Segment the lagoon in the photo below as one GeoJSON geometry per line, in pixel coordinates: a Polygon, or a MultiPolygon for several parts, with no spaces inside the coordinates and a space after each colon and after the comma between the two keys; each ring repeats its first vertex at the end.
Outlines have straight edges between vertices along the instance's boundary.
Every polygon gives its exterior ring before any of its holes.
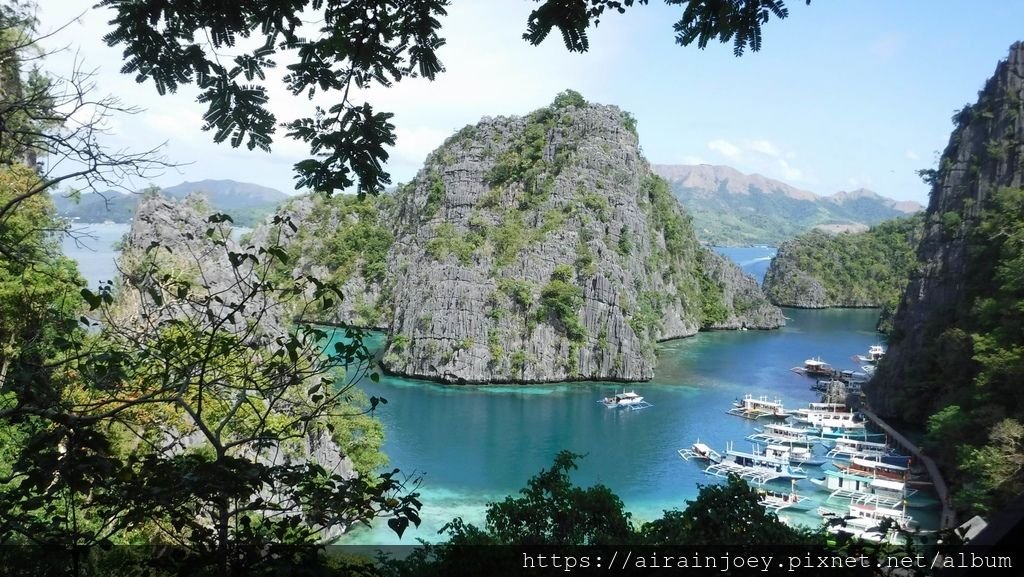
{"type": "MultiPolygon", "coordinates": [[[[384,426],[388,469],[394,467],[411,476],[421,476],[422,524],[399,539],[383,522],[355,529],[342,538],[346,544],[415,544],[417,539],[439,541],[438,530],[455,516],[481,525],[486,504],[516,493],[533,476],[549,466],[560,449],[583,454],[572,480],[580,486],[604,483],[621,498],[636,522],[658,518],[667,509],[684,508],[702,485],[721,481],[705,475],[700,464],[683,461],[675,452],[699,439],[720,452],[730,440],[739,448],[750,449],[744,437],[754,432],[755,423],[725,414],[732,402],[748,393],[780,398],[791,409],[817,399],[810,379],[789,370],[810,357],[819,357],[841,369],[857,369],[853,358],[881,340],[874,328],[878,313],[877,309],[786,310],[787,326],[776,331],[714,331],[660,344],[655,377],[651,382],[626,384],[654,406],[639,412],[607,408],[597,401],[623,389],[622,383],[569,383],[521,386],[456,386],[385,376],[377,384],[368,380],[358,383],[369,394],[388,399],[376,412],[384,426]]],[[[76,260],[91,286],[114,277],[115,244],[127,230],[127,224],[83,226],[93,237],[85,247],[66,240],[65,251],[76,260]]],[[[764,247],[717,249],[760,279],[775,249],[764,247]]],[[[815,518],[782,512],[781,517],[805,524],[818,523],[815,518]]],[[[935,524],[935,513],[913,511],[925,525],[935,524]]],[[[805,479],[795,487],[803,494],[814,494],[815,488],[805,479]]]]}

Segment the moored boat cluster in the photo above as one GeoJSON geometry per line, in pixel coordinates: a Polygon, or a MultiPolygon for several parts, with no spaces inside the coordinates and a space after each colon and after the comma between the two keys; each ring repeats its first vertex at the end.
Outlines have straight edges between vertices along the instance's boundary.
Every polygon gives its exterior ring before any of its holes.
{"type": "MultiPolygon", "coordinates": [[[[885,434],[871,431],[858,413],[850,409],[846,403],[815,402],[794,410],[787,410],[780,399],[748,394],[734,403],[727,413],[764,423],[745,439],[751,443],[750,451],[739,450],[729,442],[722,453],[699,441],[677,452],[685,460],[704,461],[706,474],[718,477],[736,475],[757,487],[763,506],[775,512],[791,509],[817,515],[830,524],[830,531],[874,541],[898,542],[901,532],[919,529],[906,508],[935,506],[937,501],[919,495],[913,486],[927,482],[918,480],[911,458],[900,454],[886,441],[885,434]],[[806,493],[798,492],[798,483],[809,484],[806,493]],[[785,490],[778,482],[790,485],[785,490]]],[[[827,372],[831,379],[838,374],[819,358],[807,361],[802,373],[815,377],[827,372]]],[[[885,353],[880,347],[872,347],[869,355],[875,363],[885,353]]]]}

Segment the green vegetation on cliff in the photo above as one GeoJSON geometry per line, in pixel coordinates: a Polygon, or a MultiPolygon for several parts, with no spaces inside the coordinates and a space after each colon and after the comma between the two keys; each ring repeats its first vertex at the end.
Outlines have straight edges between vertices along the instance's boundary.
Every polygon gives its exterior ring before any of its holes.
{"type": "MultiPolygon", "coordinates": [[[[1024,491],[1024,387],[1024,287],[1024,189],[1004,188],[995,193],[990,209],[982,210],[980,219],[966,227],[967,268],[964,299],[951,317],[934,320],[933,326],[944,326],[931,338],[921,356],[910,361],[906,371],[913,376],[902,390],[894,392],[896,404],[906,408],[908,421],[925,419],[930,446],[948,463],[955,464],[958,505],[985,512],[1024,491]]],[[[891,338],[897,342],[907,336],[897,329],[891,338]]]]}
{"type": "Polygon", "coordinates": [[[932,187],[925,233],[918,251],[918,259],[896,314],[888,352],[868,391],[873,405],[927,431],[927,444],[944,468],[955,492],[955,504],[962,510],[984,514],[995,512],[1024,491],[1024,340],[1024,179],[1020,170],[1024,156],[1024,43],[1016,42],[979,93],[978,101],[954,113],[955,127],[937,168],[920,174],[932,187]]]}
{"type": "Polygon", "coordinates": [[[868,232],[831,234],[819,231],[812,231],[782,245],[765,276],[764,290],[775,305],[809,308],[840,307],[885,307],[892,310],[898,301],[916,262],[915,252],[922,235],[924,222],[923,216],[916,215],[883,223],[872,227],[868,232]]]}

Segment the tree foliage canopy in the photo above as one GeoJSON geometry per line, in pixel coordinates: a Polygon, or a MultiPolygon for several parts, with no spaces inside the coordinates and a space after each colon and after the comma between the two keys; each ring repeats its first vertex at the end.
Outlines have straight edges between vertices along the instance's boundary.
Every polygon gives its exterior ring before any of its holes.
{"type": "MultiPolygon", "coordinates": [[[[98,5],[113,10],[112,29],[103,39],[111,46],[123,46],[125,61],[122,72],[134,75],[138,82],[152,82],[159,93],[175,92],[180,86],[194,84],[199,90],[198,102],[206,106],[204,130],[212,131],[214,141],[269,151],[278,127],[285,127],[287,137],[307,143],[311,157],[296,164],[296,187],[329,193],[354,187],[360,196],[379,193],[392,181],[382,165],[389,159],[386,147],[396,144],[391,112],[378,112],[370,102],[360,102],[352,88],[388,87],[408,77],[434,78],[445,69],[436,53],[445,44],[439,33],[450,0],[272,0],[264,2],[209,3],[175,0],[104,0],[98,5]],[[316,107],[313,115],[281,120],[270,109],[270,83],[276,82],[268,72],[278,67],[280,58],[289,58],[281,81],[292,95],[329,95],[334,104],[316,107]]],[[[784,19],[789,12],[782,0],[667,0],[668,4],[686,6],[674,28],[678,44],[705,47],[713,39],[733,43],[736,56],[762,46],[762,27],[772,17],[784,19]]],[[[606,10],[622,11],[648,0],[547,0],[530,14],[524,39],[537,46],[557,27],[570,51],[588,51],[587,28],[597,24],[606,10]]]]}
{"type": "MultiPolygon", "coordinates": [[[[757,52],[762,47],[762,27],[773,16],[779,19],[787,18],[789,13],[783,0],[664,0],[667,5],[685,6],[682,15],[673,25],[677,44],[687,47],[697,41],[698,48],[704,49],[710,41],[717,39],[723,43],[732,42],[735,56],[742,56],[746,49],[757,52]]],[[[614,11],[621,14],[634,5],[647,5],[649,0],[535,0],[544,4],[531,13],[524,39],[535,45],[542,43],[554,28],[558,28],[562,35],[566,48],[571,51],[582,52],[589,50],[587,31],[591,24],[598,25],[606,11],[614,11]]]]}

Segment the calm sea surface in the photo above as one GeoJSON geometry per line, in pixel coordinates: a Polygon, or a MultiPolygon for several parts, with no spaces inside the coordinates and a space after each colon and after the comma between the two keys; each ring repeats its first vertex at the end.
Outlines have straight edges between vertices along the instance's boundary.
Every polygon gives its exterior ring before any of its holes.
{"type": "MultiPolygon", "coordinates": [[[[361,382],[367,393],[388,399],[376,412],[386,428],[385,450],[392,466],[409,475],[422,475],[423,524],[399,539],[382,523],[352,531],[344,542],[377,544],[415,543],[415,539],[438,540],[437,530],[455,515],[480,525],[486,504],[517,492],[531,476],[550,466],[556,453],[563,449],[584,454],[572,479],[582,487],[602,482],[620,496],[637,521],[656,519],[667,509],[684,508],[701,485],[720,481],[705,475],[697,463],[683,461],[675,452],[699,439],[721,451],[730,440],[739,448],[750,449],[744,437],[754,432],[755,423],[725,414],[734,400],[746,394],[777,396],[793,409],[816,399],[809,387],[813,381],[788,370],[817,355],[840,369],[857,369],[851,355],[864,353],[881,338],[874,330],[878,310],[862,309],[811,311],[786,309],[787,327],[774,331],[726,331],[701,333],[694,337],[661,344],[655,378],[651,382],[626,385],[654,405],[640,412],[606,408],[597,401],[624,388],[618,383],[572,383],[537,386],[451,386],[384,376],[379,383],[361,382]]],[[[94,252],[69,247],[91,285],[111,277],[115,253],[111,245],[127,230],[126,225],[93,225],[97,239],[94,252]]],[[[718,249],[760,279],[776,250],[765,247],[718,249]]],[[[934,511],[911,510],[925,526],[936,523],[934,511]]],[[[814,525],[816,518],[783,512],[792,521],[814,525]]],[[[795,486],[799,492],[814,496],[816,488],[805,480],[795,486]]],[[[812,467],[810,476],[821,476],[812,467]]]]}

